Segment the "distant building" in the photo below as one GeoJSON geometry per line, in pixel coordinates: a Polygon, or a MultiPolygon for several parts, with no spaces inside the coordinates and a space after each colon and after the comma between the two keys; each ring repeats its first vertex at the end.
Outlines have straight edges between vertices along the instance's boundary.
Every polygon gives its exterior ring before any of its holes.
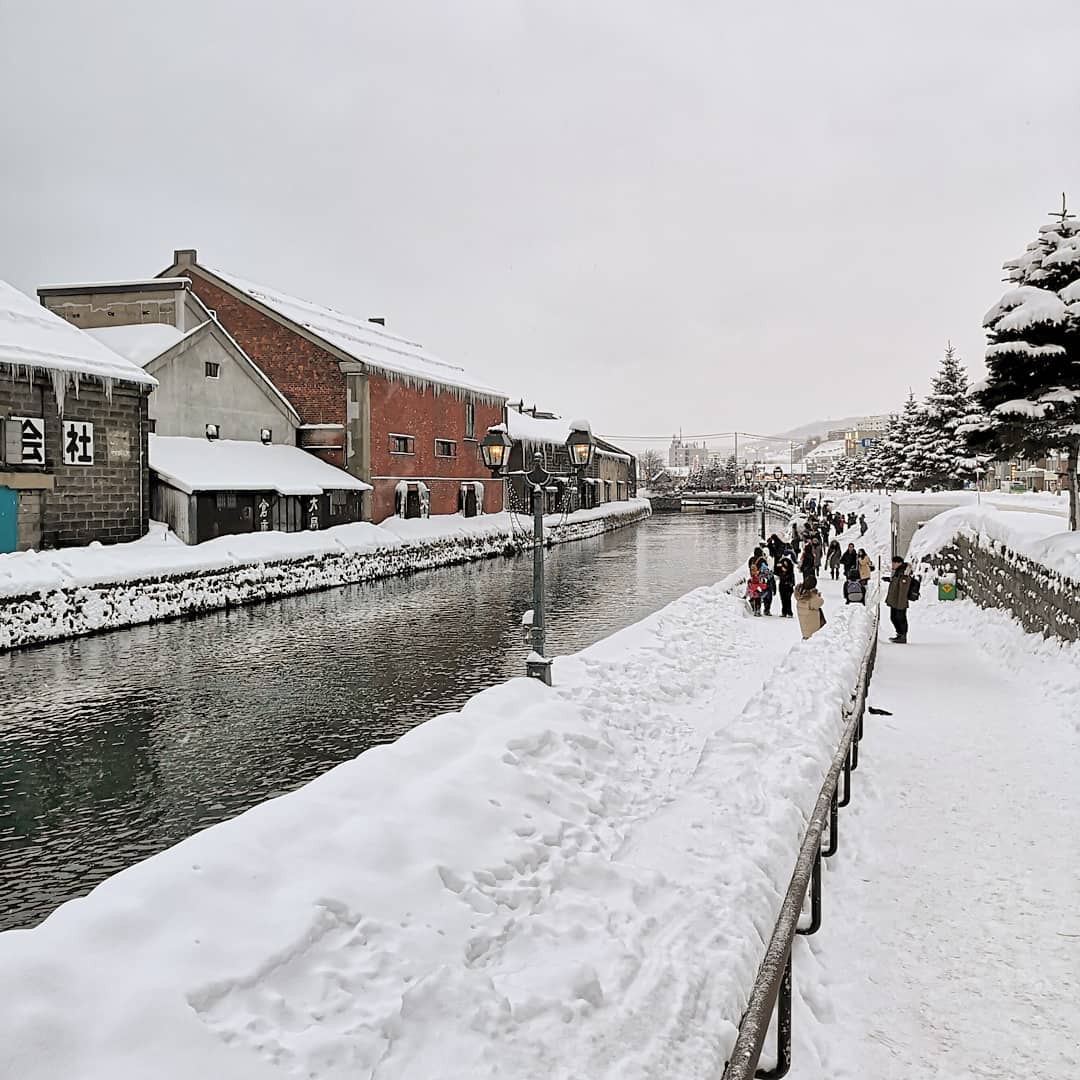
{"type": "Polygon", "coordinates": [[[147,453],[148,423],[147,397],[157,384],[153,376],[5,283],[0,281],[0,489],[0,552],[136,540],[146,533],[149,514],[147,453]]]}
{"type": "Polygon", "coordinates": [[[691,442],[684,442],[681,436],[673,436],[668,455],[668,462],[669,466],[686,467],[691,469],[704,468],[710,463],[711,453],[707,446],[703,443],[691,442]]]}
{"type": "Polygon", "coordinates": [[[299,416],[298,437],[300,447],[373,486],[364,500],[364,515],[375,523],[393,515],[453,514],[462,507],[462,492],[482,486],[484,512],[502,509],[502,485],[483,468],[478,442],[488,428],[502,421],[506,395],[439,358],[412,339],[391,332],[380,321],[348,315],[200,264],[195,250],[178,250],[161,278],[190,277],[192,290],[248,355],[282,393],[299,416]]]}
{"type": "MultiPolygon", "coordinates": [[[[552,413],[524,410],[522,406],[509,406],[507,410],[507,432],[512,442],[507,473],[510,507],[521,512],[532,512],[532,495],[522,475],[532,467],[534,455],[540,453],[546,469],[569,476],[571,471],[566,442],[572,430],[571,424],[552,413]]],[[[637,489],[636,458],[605,440],[594,437],[596,446],[591,464],[582,477],[569,480],[555,479],[546,492],[546,512],[573,511],[635,497],[637,489]]]]}

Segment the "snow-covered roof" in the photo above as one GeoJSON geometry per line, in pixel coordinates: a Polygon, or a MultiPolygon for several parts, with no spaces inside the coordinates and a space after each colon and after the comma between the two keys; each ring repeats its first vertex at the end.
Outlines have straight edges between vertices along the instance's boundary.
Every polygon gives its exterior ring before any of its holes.
{"type": "Polygon", "coordinates": [[[88,328],[85,332],[139,366],[144,367],[159,355],[180,341],[186,334],[168,323],[148,323],[110,326],[98,328],[88,328]]]}
{"type": "Polygon", "coordinates": [[[466,392],[501,403],[507,399],[506,394],[472,377],[461,367],[440,359],[417,342],[390,332],[382,325],[301,299],[213,268],[202,267],[210,274],[297,325],[307,330],[374,371],[419,387],[433,386],[444,387],[459,393],[466,392]]]}
{"type": "Polygon", "coordinates": [[[819,444],[806,454],[804,460],[809,460],[813,458],[820,457],[824,458],[843,454],[845,450],[845,442],[842,440],[831,440],[819,444]]]}
{"type": "Polygon", "coordinates": [[[527,446],[543,445],[564,446],[574,428],[569,421],[560,418],[548,419],[540,419],[510,408],[507,412],[507,427],[509,436],[513,442],[521,442],[527,446]]]}
{"type": "Polygon", "coordinates": [[[282,495],[316,495],[328,490],[372,490],[370,485],[294,446],[238,440],[210,440],[205,438],[149,435],[149,467],[171,485],[190,494],[196,491],[275,491],[282,495]]]}
{"type": "Polygon", "coordinates": [[[156,380],[126,358],[42,306],[6,282],[0,280],[0,364],[20,372],[47,371],[51,376],[58,407],[62,411],[66,388],[82,378],[93,378],[101,382],[109,393],[113,382],[118,381],[157,386],[156,380]]]}
{"type": "Polygon", "coordinates": [[[190,289],[190,279],[183,277],[154,278],[90,282],[57,283],[38,286],[38,293],[84,293],[110,291],[125,291],[138,288],[152,290],[175,289],[190,289]]]}

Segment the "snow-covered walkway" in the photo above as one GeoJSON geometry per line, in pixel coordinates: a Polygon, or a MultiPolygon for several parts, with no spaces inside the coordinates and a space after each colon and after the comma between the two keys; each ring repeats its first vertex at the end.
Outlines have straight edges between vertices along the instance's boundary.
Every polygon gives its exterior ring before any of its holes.
{"type": "Polygon", "coordinates": [[[1080,1076],[1080,738],[1080,646],[1062,646],[1025,633],[1002,613],[981,610],[969,602],[937,603],[926,588],[926,600],[911,608],[909,646],[891,645],[887,609],[883,609],[878,663],[869,702],[893,715],[867,717],[852,805],[840,813],[840,852],[828,862],[823,886],[824,922],[818,936],[796,939],[793,1068],[795,1080],[819,1080],[823,1077],[883,1080],[1080,1076]]]}

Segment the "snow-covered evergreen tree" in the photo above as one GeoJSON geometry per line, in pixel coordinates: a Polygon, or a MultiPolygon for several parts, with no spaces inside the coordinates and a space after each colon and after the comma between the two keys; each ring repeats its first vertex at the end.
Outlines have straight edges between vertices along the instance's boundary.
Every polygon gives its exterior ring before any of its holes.
{"type": "Polygon", "coordinates": [[[969,452],[963,435],[956,429],[969,418],[972,411],[967,373],[954,348],[948,343],[938,372],[933,379],[930,393],[922,404],[912,442],[912,453],[907,465],[914,488],[956,489],[973,476],[969,452]]]}
{"type": "Polygon", "coordinates": [[[914,479],[912,465],[915,452],[915,444],[923,423],[919,407],[913,393],[909,391],[909,395],[900,414],[894,416],[882,440],[874,461],[875,476],[882,486],[893,490],[910,488],[914,479]]]}
{"type": "Polygon", "coordinates": [[[975,395],[987,418],[984,426],[965,425],[970,443],[999,457],[1014,456],[1036,458],[1062,450],[1067,452],[1066,484],[1070,495],[1070,529],[1080,529],[1080,510],[1077,499],[1077,466],[1080,455],[1080,224],[1062,208],[1059,221],[1044,226],[1022,256],[1004,264],[1013,286],[987,313],[983,321],[990,341],[986,353],[988,375],[975,395]]]}

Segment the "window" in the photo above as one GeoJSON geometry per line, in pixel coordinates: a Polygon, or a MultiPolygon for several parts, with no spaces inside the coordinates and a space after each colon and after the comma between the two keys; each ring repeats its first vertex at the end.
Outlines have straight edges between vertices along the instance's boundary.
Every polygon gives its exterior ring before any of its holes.
{"type": "Polygon", "coordinates": [[[147,423],[147,431],[152,434],[156,432],[156,418],[148,418],[147,423]]]}
{"type": "Polygon", "coordinates": [[[435,439],[435,456],[438,458],[456,458],[457,454],[456,442],[452,440],[440,439],[435,439]]]}
{"type": "Polygon", "coordinates": [[[329,494],[329,502],[330,512],[332,516],[339,516],[345,513],[347,505],[347,493],[343,490],[332,490],[329,494]]]}
{"type": "Polygon", "coordinates": [[[237,505],[237,496],[235,492],[220,492],[215,495],[216,509],[220,510],[227,509],[235,509],[237,505]]]}
{"type": "Polygon", "coordinates": [[[207,361],[205,364],[205,378],[219,379],[220,375],[220,363],[207,361]]]}
{"type": "Polygon", "coordinates": [[[465,439],[475,439],[475,404],[468,400],[465,404],[465,439]]]}
{"type": "Polygon", "coordinates": [[[390,434],[389,439],[389,452],[392,454],[415,454],[415,439],[412,435],[390,434]]]}

